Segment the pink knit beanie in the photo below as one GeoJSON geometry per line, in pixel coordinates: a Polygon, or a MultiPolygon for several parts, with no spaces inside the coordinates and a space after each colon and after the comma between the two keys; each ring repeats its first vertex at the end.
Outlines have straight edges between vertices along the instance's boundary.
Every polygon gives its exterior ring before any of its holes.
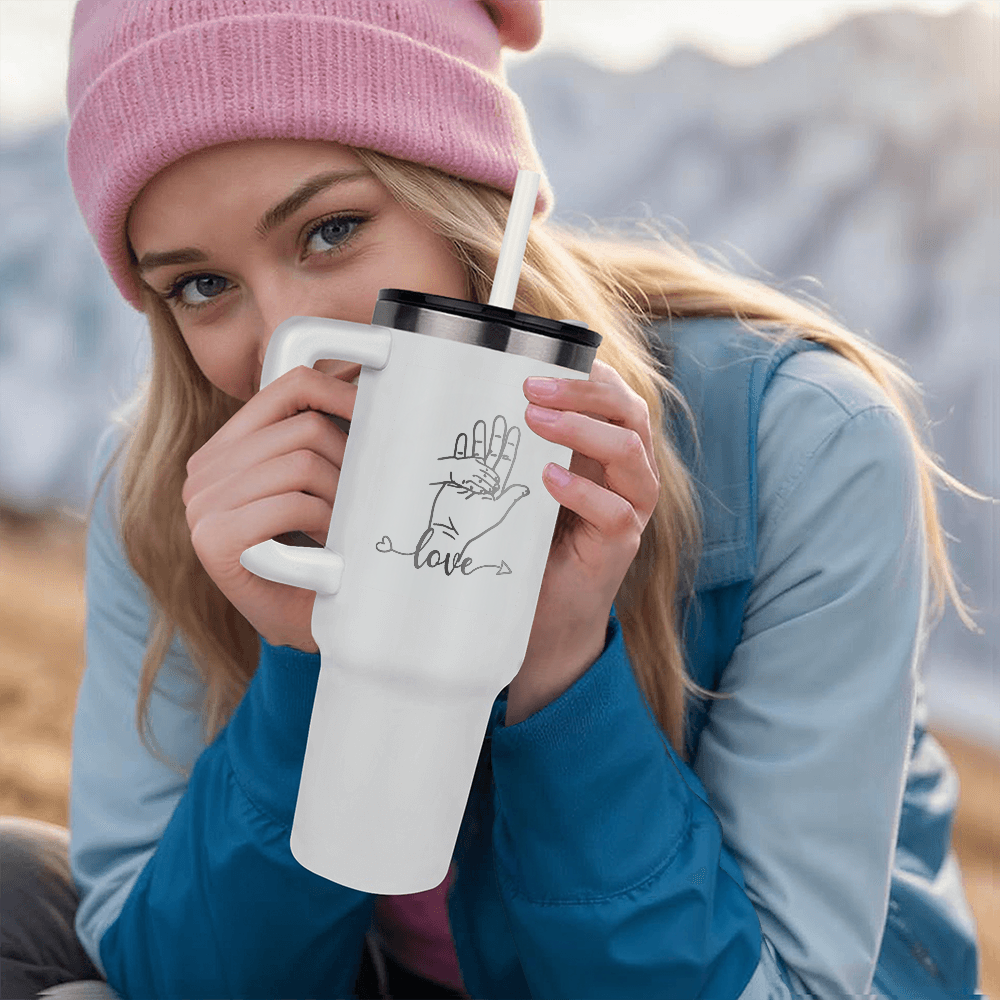
{"type": "MultiPolygon", "coordinates": [[[[78,0],[73,23],[67,93],[70,126],[67,145],[69,174],[81,212],[114,281],[130,304],[141,309],[138,287],[130,274],[125,225],[129,208],[145,184],[165,166],[196,150],[245,138],[330,140],[420,163],[512,193],[518,169],[543,171],[521,101],[507,84],[501,57],[502,45],[525,51],[535,47],[542,30],[541,0],[78,0]]],[[[552,210],[552,191],[543,173],[535,213],[544,216],[552,210]]]]}

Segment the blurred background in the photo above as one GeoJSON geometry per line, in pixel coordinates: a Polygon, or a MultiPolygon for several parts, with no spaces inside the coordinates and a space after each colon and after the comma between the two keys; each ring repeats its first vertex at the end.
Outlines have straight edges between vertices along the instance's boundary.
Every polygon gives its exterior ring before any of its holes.
{"type": "MultiPolygon", "coordinates": [[[[827,304],[844,324],[893,353],[923,389],[932,447],[948,472],[983,494],[1000,498],[1000,3],[653,0],[547,0],[545,36],[534,53],[507,55],[509,79],[523,100],[557,198],[554,217],[583,226],[656,220],[733,269],[827,304]]],[[[93,448],[112,408],[131,392],[149,357],[144,321],[115,290],[79,216],[65,171],[65,74],[73,0],[0,0],[0,651],[0,811],[66,824],[72,715],[83,662],[83,518],[93,448]]],[[[954,838],[982,941],[982,989],[995,994],[1000,983],[1000,884],[997,879],[1000,784],[1000,619],[997,597],[999,507],[939,489],[938,497],[960,590],[984,634],[967,631],[950,605],[930,639],[923,664],[932,728],[955,762],[963,794],[954,838]]]]}

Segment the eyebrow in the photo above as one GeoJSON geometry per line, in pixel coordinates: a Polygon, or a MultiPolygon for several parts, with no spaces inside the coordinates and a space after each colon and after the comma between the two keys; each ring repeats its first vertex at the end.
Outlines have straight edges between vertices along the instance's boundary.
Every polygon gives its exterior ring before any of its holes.
{"type": "MultiPolygon", "coordinates": [[[[265,212],[254,228],[262,239],[272,230],[318,194],[338,184],[361,179],[373,179],[373,175],[365,169],[327,171],[316,175],[304,181],[288,196],[265,212]]],[[[167,251],[148,251],[137,263],[140,274],[169,265],[201,262],[208,259],[204,252],[196,248],[189,248],[167,251]]]]}

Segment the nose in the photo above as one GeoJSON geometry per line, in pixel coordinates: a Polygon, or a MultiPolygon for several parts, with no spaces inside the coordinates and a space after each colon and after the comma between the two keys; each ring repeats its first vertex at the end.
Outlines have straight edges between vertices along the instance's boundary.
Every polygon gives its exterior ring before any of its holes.
{"type": "Polygon", "coordinates": [[[275,330],[285,321],[295,316],[314,315],[323,315],[321,303],[313,302],[298,283],[293,279],[272,270],[260,276],[252,288],[250,316],[248,320],[253,326],[252,336],[256,347],[256,362],[253,383],[254,394],[259,391],[262,370],[267,351],[275,330]]]}

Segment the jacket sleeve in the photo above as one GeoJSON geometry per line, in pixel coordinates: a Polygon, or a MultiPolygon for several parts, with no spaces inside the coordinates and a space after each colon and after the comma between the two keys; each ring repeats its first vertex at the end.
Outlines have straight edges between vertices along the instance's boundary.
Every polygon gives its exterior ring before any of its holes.
{"type": "Polygon", "coordinates": [[[758,508],[758,574],[745,611],[743,635],[722,680],[732,699],[714,703],[693,764],[743,872],[764,933],[788,968],[790,978],[804,995],[838,997],[869,994],[882,943],[911,744],[920,658],[926,636],[925,615],[928,577],[918,467],[901,417],[850,361],[825,350],[794,355],[778,369],[774,395],[764,394],[758,437],[759,496],[769,500],[758,508]],[[786,447],[794,426],[809,445],[799,459],[786,447]]]}
{"type": "MultiPolygon", "coordinates": [[[[351,996],[375,897],[320,878],[297,863],[290,853],[289,839],[320,657],[262,642],[258,669],[230,721],[206,747],[198,717],[203,686],[179,641],[171,648],[150,700],[153,737],[177,768],[159,762],[140,742],[135,720],[138,683],[150,617],[145,589],[125,559],[113,511],[111,473],[104,482],[88,531],[86,563],[86,665],[78,696],[73,737],[70,864],[80,897],[75,926],[82,944],[111,986],[124,998],[351,996]]],[[[111,433],[98,445],[98,470],[110,452],[111,433]]]]}
{"type": "Polygon", "coordinates": [[[721,680],[730,700],[713,701],[693,766],[682,763],[654,721],[633,677],[617,620],[612,614],[605,653],[564,695],[515,726],[495,729],[491,751],[498,803],[493,839],[498,884],[527,980],[535,998],[650,997],[774,1000],[795,996],[841,997],[868,994],[884,926],[912,716],[914,667],[923,596],[923,535],[913,513],[918,474],[899,418],[890,408],[811,384],[805,391],[814,409],[798,412],[800,397],[778,390],[770,410],[774,431],[758,451],[759,559],[741,640],[721,680]]]}

